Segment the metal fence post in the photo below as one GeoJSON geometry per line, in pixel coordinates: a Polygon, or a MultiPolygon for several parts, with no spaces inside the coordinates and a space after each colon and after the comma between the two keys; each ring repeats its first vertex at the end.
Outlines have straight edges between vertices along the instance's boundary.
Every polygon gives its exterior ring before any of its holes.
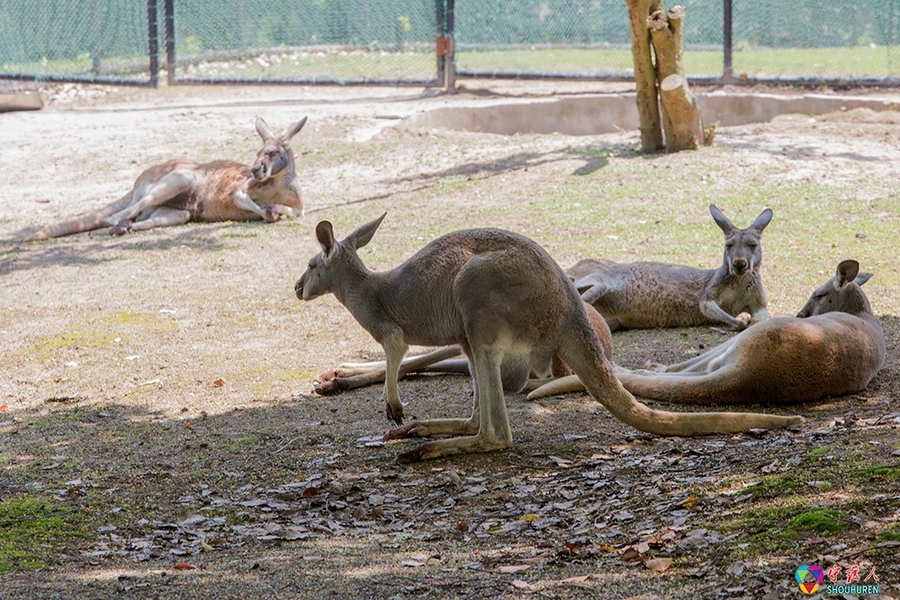
{"type": "Polygon", "coordinates": [[[437,37],[436,41],[437,65],[437,79],[438,85],[442,85],[448,93],[455,93],[455,55],[453,33],[453,18],[454,0],[436,0],[437,20],[437,37]]]}
{"type": "Polygon", "coordinates": [[[723,20],[723,38],[724,64],[723,81],[726,83],[731,83],[734,81],[732,61],[732,0],[724,0],[723,20]]]}
{"type": "Polygon", "coordinates": [[[157,23],[157,0],[148,0],[148,26],[149,48],[150,70],[150,78],[149,85],[155,88],[158,87],[159,53],[157,23]]]}
{"type": "Polygon", "coordinates": [[[446,35],[449,40],[449,46],[445,60],[445,88],[448,93],[455,93],[455,35],[454,0],[447,0],[446,17],[447,27],[447,31],[446,35]]]}
{"type": "Polygon", "coordinates": [[[175,83],[176,67],[175,39],[174,18],[174,0],[164,0],[165,24],[165,32],[167,80],[168,85],[172,85],[175,83]]]}
{"type": "Polygon", "coordinates": [[[445,0],[435,0],[436,18],[436,43],[437,65],[437,71],[436,78],[439,85],[443,84],[445,80],[445,56],[442,50],[442,45],[445,38],[446,23],[445,0]]]}

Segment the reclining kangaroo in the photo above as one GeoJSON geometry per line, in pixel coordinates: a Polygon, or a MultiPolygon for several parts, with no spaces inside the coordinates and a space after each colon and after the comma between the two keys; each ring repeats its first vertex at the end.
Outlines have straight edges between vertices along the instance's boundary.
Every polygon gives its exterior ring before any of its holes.
{"type": "MultiPolygon", "coordinates": [[[[859,272],[859,262],[846,260],[838,265],[835,276],[815,291],[796,317],[778,316],[749,328],[717,347],[695,358],[654,371],[616,369],[616,375],[627,390],[640,397],[685,404],[781,404],[800,403],[862,391],[882,366],[885,356],[885,341],[882,329],[861,287],[872,275],[859,272]]],[[[567,377],[545,385],[528,396],[534,398],[585,388],[575,378],[567,377]]]]}
{"type": "Polygon", "coordinates": [[[592,304],[606,319],[611,330],[710,325],[724,325],[736,331],[767,318],[767,300],[759,273],[762,256],[760,240],[763,231],[772,218],[772,210],[765,209],[747,229],[739,229],[714,205],[709,206],[712,217],[725,235],[724,263],[714,270],[653,262],[618,263],[606,260],[582,260],[565,271],[575,282],[585,301],[592,304]],[[750,314],[750,319],[737,318],[743,312],[750,314]]]}
{"type": "Polygon", "coordinates": [[[688,435],[785,426],[802,423],[804,418],[742,413],[675,413],[652,410],[635,400],[617,381],[575,288],[562,270],[538,244],[520,235],[496,229],[473,229],[449,233],[434,240],[393,270],[378,273],[367,270],[356,251],[370,241],[385,215],[381,216],[338,242],[328,221],[318,223],[315,234],[323,250],[309,261],[308,268],[295,285],[296,296],[307,301],[331,292],[383,347],[387,360],[386,394],[392,406],[400,406],[397,390],[397,370],[409,344],[432,346],[459,344],[474,369],[475,403],[471,418],[413,421],[385,433],[387,439],[447,435],[459,437],[428,442],[397,456],[398,462],[405,463],[458,454],[510,448],[512,441],[503,389],[522,389],[531,371],[546,373],[555,353],[587,384],[592,396],[604,405],[615,417],[640,430],[661,435],[688,435]]]}
{"type": "MultiPolygon", "coordinates": [[[[651,262],[618,263],[606,260],[581,260],[566,271],[582,294],[582,299],[602,314],[610,330],[630,328],[683,327],[718,324],[740,329],[767,318],[767,301],[759,273],[762,255],[760,240],[762,232],[771,220],[772,210],[766,209],[747,230],[735,227],[714,204],[709,210],[726,237],[723,265],[714,270],[651,262]],[[750,320],[737,318],[742,311],[751,314],[750,320]]],[[[384,381],[384,363],[341,364],[337,369],[320,374],[315,381],[315,392],[327,395],[384,381]]],[[[453,346],[403,360],[399,371],[401,378],[413,372],[469,372],[465,360],[448,360],[462,353],[462,349],[453,346]]],[[[541,382],[532,380],[526,389],[535,389],[541,382]]],[[[564,376],[566,370],[553,371],[553,378],[564,376]]],[[[594,324],[603,342],[605,334],[594,324]]]]}
{"type": "MultiPolygon", "coordinates": [[[[317,376],[314,381],[314,389],[317,394],[329,395],[385,381],[387,366],[385,360],[365,363],[344,363],[334,370],[327,371],[317,376]]],[[[414,373],[452,373],[471,374],[467,359],[460,357],[463,353],[461,347],[452,345],[415,356],[403,359],[398,370],[398,377],[402,378],[414,373]]],[[[606,359],[611,361],[613,357],[613,347],[611,333],[605,320],[590,304],[584,303],[585,308],[592,325],[598,335],[606,359]]],[[[572,375],[572,371],[554,354],[551,366],[551,379],[572,375]]],[[[403,407],[392,407],[388,401],[386,408],[388,418],[402,424],[403,407]]],[[[525,389],[535,389],[549,380],[539,373],[532,373],[525,389]]],[[[507,392],[514,392],[518,390],[503,389],[507,392]]]]}
{"type": "Polygon", "coordinates": [[[305,117],[278,135],[274,135],[262,118],[256,119],[256,129],[264,142],[252,167],[230,161],[217,161],[201,164],[183,160],[173,160],[150,167],[137,178],[131,191],[98,211],[79,218],[51,225],[32,234],[24,241],[33,241],[107,228],[109,233],[121,235],[131,231],[178,225],[193,221],[209,222],[263,220],[271,222],[301,214],[303,206],[290,142],[307,121],[305,117]]]}

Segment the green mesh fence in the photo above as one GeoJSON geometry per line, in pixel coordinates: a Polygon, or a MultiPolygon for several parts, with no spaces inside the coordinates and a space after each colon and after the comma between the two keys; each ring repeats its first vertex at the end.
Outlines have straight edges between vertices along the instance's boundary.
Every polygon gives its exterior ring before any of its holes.
{"type": "Polygon", "coordinates": [[[746,75],[750,77],[827,78],[886,78],[900,76],[900,51],[898,33],[900,22],[900,0],[756,0],[752,2],[735,2],[733,10],[733,66],[735,75],[746,75]]]}
{"type": "Polygon", "coordinates": [[[280,0],[274,3],[269,0],[177,0],[175,4],[176,81],[278,81],[368,83],[413,83],[436,82],[438,62],[435,44],[437,13],[435,0],[280,0]]]}
{"type": "Polygon", "coordinates": [[[149,83],[151,78],[149,52],[148,3],[144,0],[0,0],[0,77],[44,80],[97,81],[149,83]]]}
{"type": "MultiPolygon", "coordinates": [[[[628,12],[624,0],[520,0],[514,3],[503,0],[457,0],[455,8],[456,71],[460,77],[475,76],[631,77],[633,70],[628,12]]],[[[900,76],[900,49],[897,45],[900,22],[900,0],[733,0],[733,69],[736,76],[795,79],[844,78],[886,78],[900,76]]],[[[682,4],[687,9],[684,25],[685,66],[689,76],[721,77],[724,66],[724,9],[722,0],[684,0],[666,5],[682,4]]]]}
{"type": "MultiPolygon", "coordinates": [[[[169,0],[174,10],[171,60],[175,59],[173,82],[311,82],[441,84],[443,63],[436,50],[437,31],[447,26],[446,8],[453,3],[454,71],[461,77],[631,78],[632,66],[627,8],[624,0],[272,0],[169,0]]],[[[900,0],[733,0],[732,74],[750,80],[806,81],[837,80],[900,84],[900,0]]],[[[146,83],[155,81],[150,53],[153,25],[158,24],[159,49],[166,50],[164,0],[0,0],[0,77],[146,83]],[[147,19],[154,3],[156,19],[147,19]]],[[[684,36],[686,69],[690,77],[716,79],[724,74],[723,0],[682,0],[686,13],[684,36]]]]}

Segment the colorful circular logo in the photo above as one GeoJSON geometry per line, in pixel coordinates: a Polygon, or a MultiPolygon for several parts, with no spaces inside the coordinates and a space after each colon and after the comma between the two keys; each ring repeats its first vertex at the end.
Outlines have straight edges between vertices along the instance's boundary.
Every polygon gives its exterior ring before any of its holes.
{"type": "Polygon", "coordinates": [[[814,565],[805,565],[798,567],[795,573],[795,578],[799,585],[800,590],[806,594],[812,594],[817,591],[825,576],[825,572],[821,567],[814,565]]]}

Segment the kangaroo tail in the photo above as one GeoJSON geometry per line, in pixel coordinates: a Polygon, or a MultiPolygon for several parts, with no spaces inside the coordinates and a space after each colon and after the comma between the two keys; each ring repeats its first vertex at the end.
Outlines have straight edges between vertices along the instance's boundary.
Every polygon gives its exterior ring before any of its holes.
{"type": "Polygon", "coordinates": [[[103,219],[116,213],[128,206],[132,197],[132,191],[98,211],[79,218],[57,223],[43,228],[27,237],[24,241],[38,241],[95,230],[104,227],[103,219]]]}
{"type": "Polygon", "coordinates": [[[582,335],[576,343],[568,345],[562,358],[576,373],[592,396],[602,404],[619,420],[642,431],[665,436],[686,436],[717,433],[736,433],[755,428],[778,428],[803,423],[804,419],[799,416],[781,416],[756,413],[722,412],[682,413],[654,410],[639,402],[622,385],[614,374],[610,363],[603,358],[601,347],[594,336],[582,335]]]}

